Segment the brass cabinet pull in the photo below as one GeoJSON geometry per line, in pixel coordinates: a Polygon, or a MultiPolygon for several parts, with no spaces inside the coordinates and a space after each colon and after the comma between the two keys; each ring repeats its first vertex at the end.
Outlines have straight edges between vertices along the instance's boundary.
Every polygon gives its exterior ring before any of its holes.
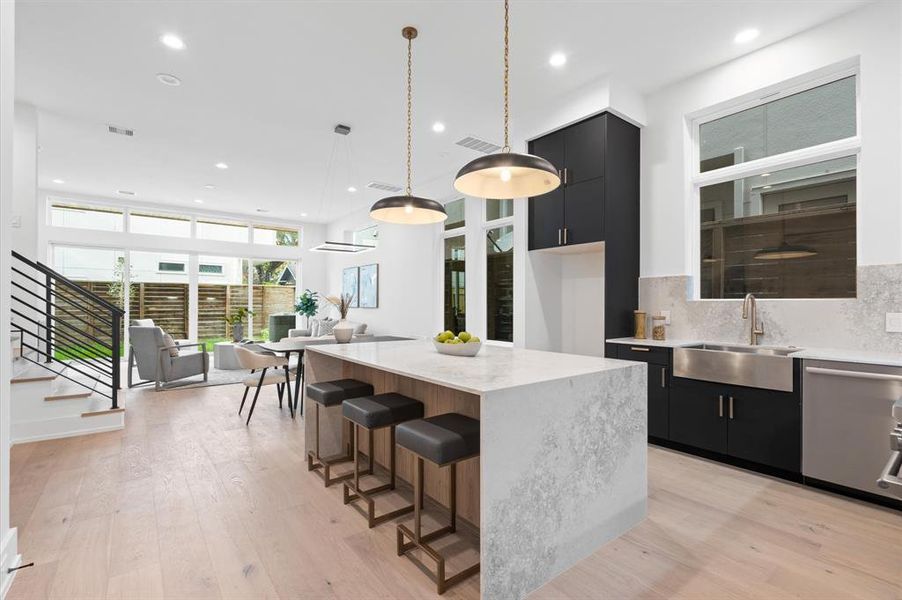
{"type": "Polygon", "coordinates": [[[630,350],[634,351],[645,352],[649,352],[650,350],[649,348],[641,347],[630,347],[630,350]]]}
{"type": "Polygon", "coordinates": [[[558,244],[561,245],[562,245],[562,231],[559,227],[558,234],[558,244]]]}
{"type": "Polygon", "coordinates": [[[563,240],[565,246],[568,242],[568,228],[565,227],[563,230],[563,240]]]}
{"type": "Polygon", "coordinates": [[[661,371],[661,386],[662,388],[666,388],[666,382],[665,378],[666,368],[662,368],[661,371]]]}
{"type": "Polygon", "coordinates": [[[734,418],[734,399],[731,395],[729,398],[729,419],[733,420],[734,418]]]}
{"type": "Polygon", "coordinates": [[[719,395],[718,398],[718,417],[721,418],[724,416],[723,403],[724,398],[723,395],[719,395]]]}

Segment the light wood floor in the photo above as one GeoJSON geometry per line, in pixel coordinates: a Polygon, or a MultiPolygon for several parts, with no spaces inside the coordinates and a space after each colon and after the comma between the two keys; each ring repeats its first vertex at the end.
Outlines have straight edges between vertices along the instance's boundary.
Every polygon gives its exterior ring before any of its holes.
{"type": "MultiPolygon", "coordinates": [[[[37,566],[19,572],[9,598],[435,598],[434,588],[413,563],[394,554],[394,527],[388,523],[370,531],[355,510],[342,505],[339,485],[327,490],[304,466],[303,424],[279,412],[272,387],[260,401],[249,429],[235,413],[241,390],[236,385],[159,393],[144,390],[128,395],[125,431],[17,446],[12,449],[11,522],[19,528],[20,551],[37,566]]],[[[653,447],[649,453],[649,516],[644,522],[535,593],[538,598],[902,598],[902,514],[889,511],[653,447]]],[[[478,598],[478,583],[475,579],[446,593],[447,598],[478,598]]]]}

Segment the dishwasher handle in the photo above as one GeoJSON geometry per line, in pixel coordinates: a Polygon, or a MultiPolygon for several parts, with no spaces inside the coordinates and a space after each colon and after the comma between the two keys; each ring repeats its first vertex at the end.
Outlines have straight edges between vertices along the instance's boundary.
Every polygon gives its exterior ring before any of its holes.
{"type": "Polygon", "coordinates": [[[810,367],[806,367],[806,373],[816,374],[874,380],[902,382],[902,375],[898,375],[882,373],[874,373],[862,371],[858,371],[817,367],[810,367]]]}
{"type": "MultiPolygon", "coordinates": [[[[888,489],[892,486],[896,486],[902,488],[902,478],[900,478],[900,467],[902,467],[902,451],[893,451],[880,477],[877,481],[877,485],[882,489],[888,489]]],[[[900,489],[900,493],[902,493],[902,489],[900,489]]]]}

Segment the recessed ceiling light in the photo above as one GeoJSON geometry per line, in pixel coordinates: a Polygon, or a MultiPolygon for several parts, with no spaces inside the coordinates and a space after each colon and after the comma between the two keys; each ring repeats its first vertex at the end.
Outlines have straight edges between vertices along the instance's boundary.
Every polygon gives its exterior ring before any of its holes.
{"type": "Polygon", "coordinates": [[[170,86],[176,87],[181,85],[181,80],[176,76],[171,74],[163,73],[158,73],[156,76],[159,82],[165,85],[170,86]]]}
{"type": "Polygon", "coordinates": [[[64,184],[65,182],[64,180],[60,179],[56,178],[58,179],[52,179],[52,183],[57,184],[64,184]]]}
{"type": "Polygon", "coordinates": [[[160,42],[169,48],[177,50],[181,50],[185,48],[185,44],[183,40],[178,36],[174,34],[169,33],[161,36],[160,38],[160,42]]]}
{"type": "Polygon", "coordinates": [[[196,198],[198,199],[194,199],[194,202],[199,204],[203,204],[204,202],[204,200],[202,199],[196,198]]]}
{"type": "Polygon", "coordinates": [[[307,213],[301,213],[300,216],[303,217],[307,217],[307,213]]]}
{"type": "Polygon", "coordinates": [[[207,184],[203,186],[204,188],[205,189],[212,190],[216,188],[216,186],[212,184],[207,184]]]}
{"type": "Polygon", "coordinates": [[[219,162],[215,164],[215,166],[216,168],[224,170],[229,168],[227,164],[222,162],[219,162]]]}
{"type": "Polygon", "coordinates": [[[772,174],[768,173],[764,173],[760,176],[764,177],[768,177],[772,174]]]}
{"type": "Polygon", "coordinates": [[[267,213],[270,211],[267,209],[262,208],[258,208],[257,207],[256,212],[261,213],[267,213]]]}
{"type": "Polygon", "coordinates": [[[432,130],[437,133],[441,133],[445,131],[445,127],[444,123],[436,121],[432,126],[432,130]]]}
{"type": "Polygon", "coordinates": [[[347,191],[353,193],[357,191],[357,188],[353,186],[349,186],[347,189],[347,191]]]}
{"type": "Polygon", "coordinates": [[[554,67],[561,67],[566,64],[567,60],[566,54],[558,52],[551,55],[549,59],[549,64],[554,67]]]}
{"type": "Polygon", "coordinates": [[[740,31],[736,34],[734,38],[734,42],[738,44],[742,44],[747,43],[755,39],[759,36],[760,32],[757,28],[749,28],[740,31]]]}
{"type": "Polygon", "coordinates": [[[772,185],[766,185],[761,189],[771,189],[772,187],[772,185]]]}
{"type": "Polygon", "coordinates": [[[135,192],[127,190],[118,190],[118,193],[122,195],[133,196],[137,195],[136,194],[135,192]]]}

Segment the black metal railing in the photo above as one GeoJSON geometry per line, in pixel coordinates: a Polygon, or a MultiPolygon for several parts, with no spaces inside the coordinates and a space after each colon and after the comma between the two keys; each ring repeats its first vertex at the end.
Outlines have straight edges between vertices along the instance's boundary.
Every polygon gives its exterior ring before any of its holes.
{"type": "Polygon", "coordinates": [[[124,310],[41,263],[32,261],[13,250],[11,312],[11,329],[21,332],[19,341],[22,358],[46,368],[54,373],[111,400],[111,408],[118,409],[118,397],[122,343],[121,330],[124,310]],[[66,367],[59,370],[52,367],[53,363],[66,367]]]}

